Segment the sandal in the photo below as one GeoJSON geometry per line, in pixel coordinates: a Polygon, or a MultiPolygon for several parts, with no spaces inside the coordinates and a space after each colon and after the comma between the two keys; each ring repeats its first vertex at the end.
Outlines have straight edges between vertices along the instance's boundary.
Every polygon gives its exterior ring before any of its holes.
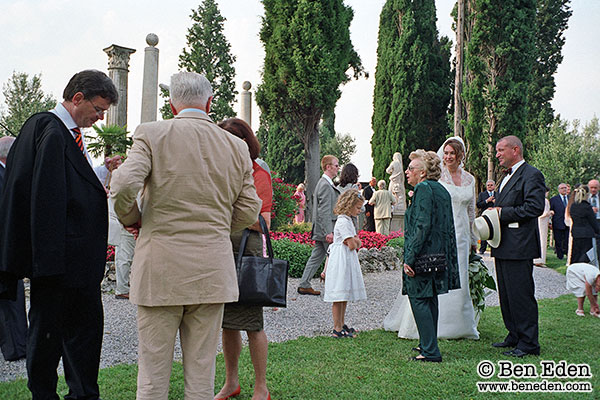
{"type": "Polygon", "coordinates": [[[353,336],[357,336],[358,332],[358,331],[353,328],[348,327],[345,323],[343,326],[343,330],[352,335],[353,336]]]}
{"type": "Polygon", "coordinates": [[[410,350],[421,353],[422,352],[422,348],[421,350],[420,346],[416,346],[418,347],[414,347],[410,350]]]}
{"type": "Polygon", "coordinates": [[[335,328],[332,332],[332,333],[331,337],[336,338],[346,338],[348,337],[348,333],[342,329],[341,331],[336,331],[335,328]]]}
{"type": "Polygon", "coordinates": [[[590,315],[595,317],[600,318],[600,313],[592,313],[590,310],[590,315]]]}
{"type": "Polygon", "coordinates": [[[580,309],[577,309],[576,311],[576,315],[582,317],[586,316],[585,315],[584,310],[580,309]]]}

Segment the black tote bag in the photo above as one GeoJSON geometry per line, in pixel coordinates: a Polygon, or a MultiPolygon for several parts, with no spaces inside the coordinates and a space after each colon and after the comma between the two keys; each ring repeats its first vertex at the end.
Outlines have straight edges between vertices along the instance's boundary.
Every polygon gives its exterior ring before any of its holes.
{"type": "Polygon", "coordinates": [[[244,254],[248,238],[250,232],[246,229],[243,233],[236,262],[237,275],[239,291],[239,296],[238,303],[249,305],[279,307],[286,307],[287,282],[288,278],[288,261],[274,258],[269,232],[263,217],[259,216],[260,225],[266,239],[268,257],[252,256],[245,256],[244,254]]]}

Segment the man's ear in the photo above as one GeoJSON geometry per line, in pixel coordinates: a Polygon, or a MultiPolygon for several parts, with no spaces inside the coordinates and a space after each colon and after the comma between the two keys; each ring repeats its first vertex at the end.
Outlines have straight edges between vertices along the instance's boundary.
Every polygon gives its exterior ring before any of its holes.
{"type": "Polygon", "coordinates": [[[212,105],[213,96],[211,96],[208,100],[206,104],[206,113],[208,114],[210,111],[211,103],[212,105]]]}
{"type": "Polygon", "coordinates": [[[76,106],[78,106],[81,102],[85,100],[85,97],[83,93],[81,92],[77,92],[73,97],[73,98],[68,101],[70,101],[76,106]]]}
{"type": "Polygon", "coordinates": [[[178,114],[178,112],[173,105],[171,101],[172,100],[169,100],[169,104],[172,112],[174,116],[178,114]]]}

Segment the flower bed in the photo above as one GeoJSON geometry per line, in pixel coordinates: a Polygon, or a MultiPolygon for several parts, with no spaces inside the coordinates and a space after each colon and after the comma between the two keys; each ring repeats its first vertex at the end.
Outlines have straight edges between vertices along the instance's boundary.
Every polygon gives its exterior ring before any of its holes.
{"type": "MultiPolygon", "coordinates": [[[[387,244],[389,240],[400,237],[403,237],[403,232],[399,231],[391,232],[390,235],[383,235],[375,232],[361,231],[358,234],[362,244],[361,248],[372,249],[370,248],[375,248],[379,249],[387,244]]],[[[312,241],[310,232],[301,233],[281,232],[270,232],[270,236],[272,240],[288,239],[294,242],[305,244],[314,245],[314,239],[312,241]]]]}

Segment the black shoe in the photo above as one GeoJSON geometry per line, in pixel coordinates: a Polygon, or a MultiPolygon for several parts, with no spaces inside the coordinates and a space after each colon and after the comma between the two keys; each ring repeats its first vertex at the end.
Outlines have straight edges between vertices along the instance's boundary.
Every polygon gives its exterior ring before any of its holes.
{"type": "Polygon", "coordinates": [[[421,353],[422,352],[422,348],[421,350],[420,346],[416,346],[418,347],[414,347],[410,350],[421,353]]]}
{"type": "Polygon", "coordinates": [[[411,361],[429,362],[433,362],[438,363],[442,362],[442,357],[411,357],[411,361]]]}
{"type": "Polygon", "coordinates": [[[512,343],[505,341],[501,342],[498,342],[492,343],[492,346],[498,348],[502,348],[513,347],[517,344],[516,343],[512,343]]]}
{"type": "Polygon", "coordinates": [[[535,351],[527,352],[521,350],[517,348],[514,349],[509,351],[507,351],[502,353],[503,355],[508,356],[521,358],[527,355],[534,355],[539,356],[540,352],[539,350],[535,351]]]}

